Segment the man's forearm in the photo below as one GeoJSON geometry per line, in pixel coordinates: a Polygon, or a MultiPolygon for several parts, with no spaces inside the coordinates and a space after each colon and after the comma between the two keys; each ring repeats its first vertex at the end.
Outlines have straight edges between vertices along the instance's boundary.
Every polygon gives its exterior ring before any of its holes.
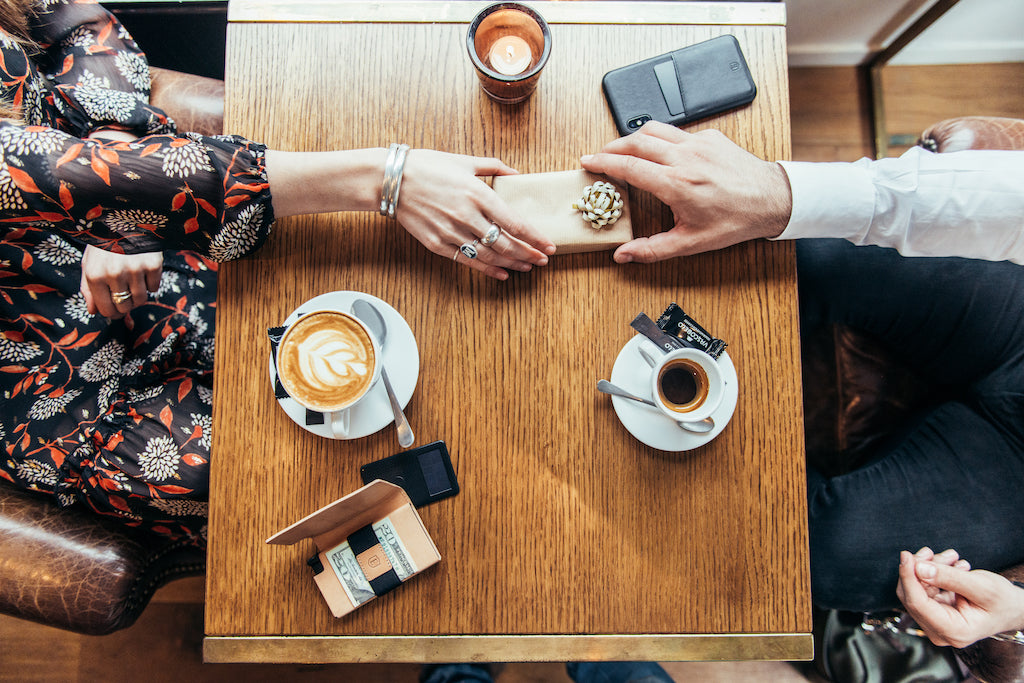
{"type": "Polygon", "coordinates": [[[1024,262],[1024,151],[972,151],[936,154],[915,148],[898,158],[875,161],[864,159],[854,163],[821,163],[779,162],[788,174],[793,197],[793,209],[789,224],[779,238],[832,237],[845,238],[856,244],[874,244],[895,248],[905,255],[936,256],[957,256],[1024,262]]]}

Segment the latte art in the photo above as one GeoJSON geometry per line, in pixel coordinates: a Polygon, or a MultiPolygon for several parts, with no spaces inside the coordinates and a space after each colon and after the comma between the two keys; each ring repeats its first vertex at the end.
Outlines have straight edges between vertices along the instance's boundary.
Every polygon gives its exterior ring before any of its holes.
{"type": "Polygon", "coordinates": [[[297,354],[302,376],[305,381],[313,387],[322,391],[330,391],[331,387],[357,381],[369,374],[370,369],[365,358],[360,358],[359,350],[339,330],[322,330],[312,334],[298,343],[297,354]]]}
{"type": "Polygon", "coordinates": [[[296,401],[312,409],[327,412],[339,410],[351,404],[363,395],[373,380],[376,360],[373,344],[364,328],[347,314],[329,311],[321,311],[304,316],[290,327],[282,340],[278,354],[278,370],[285,389],[296,401]]]}

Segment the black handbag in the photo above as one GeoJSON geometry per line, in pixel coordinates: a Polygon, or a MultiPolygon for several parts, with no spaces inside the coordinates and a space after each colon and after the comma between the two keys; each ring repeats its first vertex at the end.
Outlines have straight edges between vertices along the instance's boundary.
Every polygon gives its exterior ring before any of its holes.
{"type": "Polygon", "coordinates": [[[820,642],[816,648],[816,662],[819,673],[835,683],[958,683],[966,679],[952,648],[936,646],[919,630],[908,615],[902,612],[862,613],[831,610],[823,614],[823,624],[820,629],[820,642]]]}

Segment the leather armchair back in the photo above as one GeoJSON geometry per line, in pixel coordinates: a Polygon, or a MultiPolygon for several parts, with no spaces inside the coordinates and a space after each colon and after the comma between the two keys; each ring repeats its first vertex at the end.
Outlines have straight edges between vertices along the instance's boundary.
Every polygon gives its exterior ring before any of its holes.
{"type": "Polygon", "coordinates": [[[224,95],[224,82],[220,80],[173,71],[151,66],[151,91],[150,102],[165,111],[176,123],[179,131],[200,133],[204,135],[215,135],[223,133],[224,95]]]}

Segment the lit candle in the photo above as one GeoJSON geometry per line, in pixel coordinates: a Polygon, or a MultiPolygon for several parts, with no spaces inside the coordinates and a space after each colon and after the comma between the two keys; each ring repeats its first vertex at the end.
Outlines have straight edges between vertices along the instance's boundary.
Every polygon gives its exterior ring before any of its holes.
{"type": "Polygon", "coordinates": [[[532,61],[532,52],[527,42],[518,36],[510,35],[499,38],[493,45],[489,52],[489,60],[492,67],[498,72],[504,75],[511,76],[517,75],[527,70],[532,61]]]}

